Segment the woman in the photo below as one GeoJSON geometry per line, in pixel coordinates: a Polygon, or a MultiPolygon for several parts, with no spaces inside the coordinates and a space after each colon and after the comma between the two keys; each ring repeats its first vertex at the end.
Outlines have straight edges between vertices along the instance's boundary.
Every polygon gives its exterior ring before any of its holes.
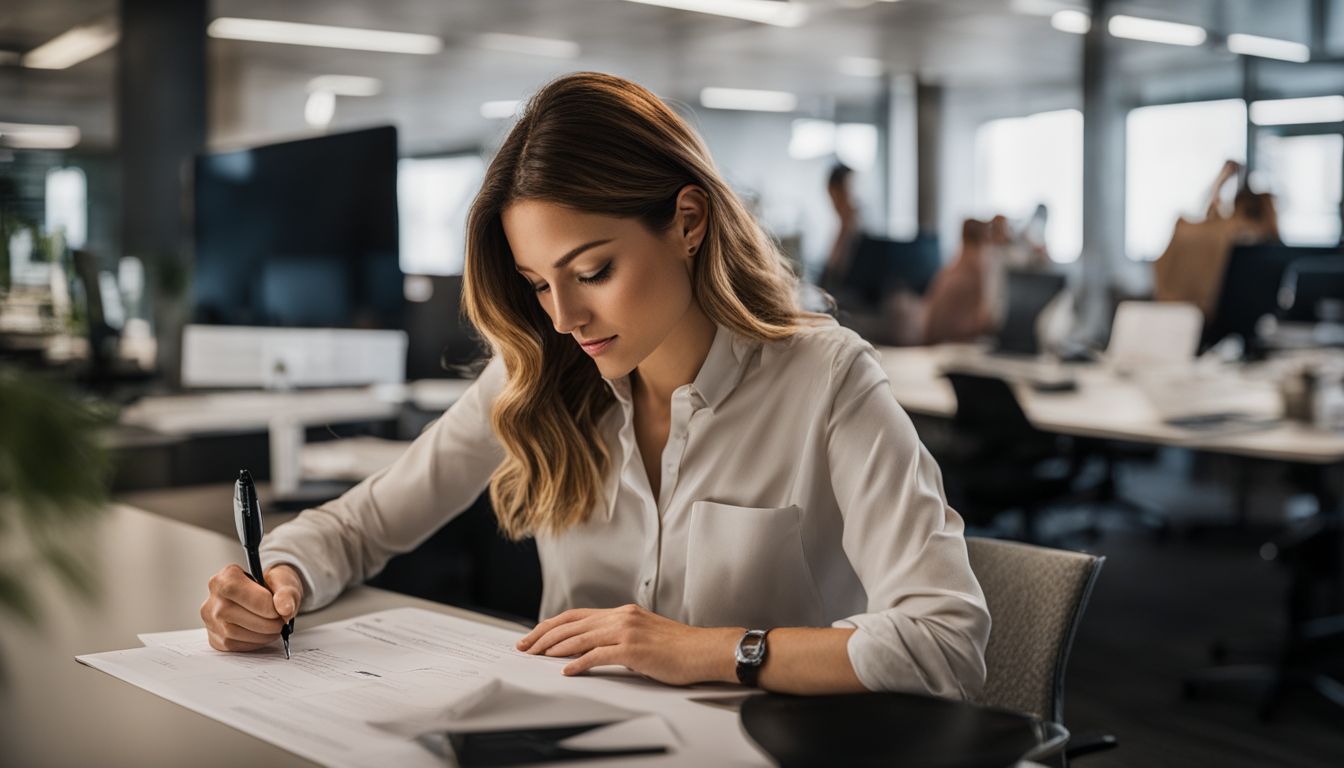
{"type": "Polygon", "coordinates": [[[232,565],[215,576],[202,614],[216,649],[251,650],[271,642],[295,609],[314,610],[378,571],[393,554],[411,549],[472,502],[487,485],[502,530],[511,537],[535,536],[543,569],[543,621],[518,644],[521,651],[574,658],[564,674],[579,674],[600,665],[622,665],[666,683],[738,680],[796,694],[901,688],[963,698],[982,686],[989,621],[981,591],[968,565],[961,520],[945,503],[939,471],[897,404],[871,347],[824,317],[804,315],[796,304],[796,283],[784,261],[714,169],[705,146],[687,124],[648,90],[614,76],[582,72],[553,82],[537,94],[494,158],[469,216],[464,292],[467,313],[496,353],[472,388],[395,463],[347,493],[269,534],[261,551],[272,596],[232,565]]]}

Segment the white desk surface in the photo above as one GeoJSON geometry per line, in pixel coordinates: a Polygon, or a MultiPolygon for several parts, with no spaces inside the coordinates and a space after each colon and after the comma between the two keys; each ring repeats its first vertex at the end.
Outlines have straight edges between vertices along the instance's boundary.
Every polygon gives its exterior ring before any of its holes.
{"type": "Polygon", "coordinates": [[[402,385],[283,391],[250,390],[183,394],[146,397],[122,410],[120,424],[148,429],[160,434],[179,436],[265,431],[273,419],[283,416],[305,425],[319,425],[325,423],[395,419],[404,403],[409,403],[422,410],[441,411],[451,406],[473,384],[471,380],[443,379],[415,381],[402,385]]]}
{"type": "MultiPolygon", "coordinates": [[[[1078,390],[1067,392],[1039,392],[1027,386],[1016,386],[1019,401],[1031,422],[1040,429],[1060,434],[1179,446],[1220,453],[1275,460],[1322,464],[1344,461],[1344,434],[1315,429],[1303,424],[1285,421],[1263,429],[1224,432],[1192,430],[1165,425],[1152,403],[1134,382],[1121,378],[1100,365],[1068,366],[1078,381],[1078,390]]],[[[965,357],[966,347],[938,347],[878,348],[898,402],[910,413],[946,417],[953,416],[957,404],[950,383],[941,375],[940,366],[949,359],[965,357]]],[[[1239,411],[1272,417],[1281,414],[1280,399],[1271,382],[1245,377],[1237,379],[1234,400],[1239,411]]],[[[983,365],[994,366],[995,360],[985,358],[983,365]]]]}
{"type": "MultiPolygon", "coordinates": [[[[48,577],[29,579],[43,608],[44,628],[36,631],[7,618],[0,625],[0,653],[8,680],[0,687],[0,735],[5,765],[100,766],[278,766],[311,765],[308,761],[75,661],[76,654],[139,647],[137,633],[199,627],[199,606],[206,596],[207,579],[225,563],[238,561],[237,541],[126,506],[117,506],[86,532],[94,554],[89,563],[102,593],[94,605],[70,597],[48,577]]],[[[652,758],[638,764],[711,764],[713,754],[751,754],[748,764],[768,763],[741,731],[736,711],[711,709],[716,726],[711,734],[681,734],[689,745],[678,754],[652,758]]],[[[505,622],[436,603],[362,586],[349,591],[329,608],[299,617],[298,629],[393,607],[414,606],[517,629],[505,622]]]]}

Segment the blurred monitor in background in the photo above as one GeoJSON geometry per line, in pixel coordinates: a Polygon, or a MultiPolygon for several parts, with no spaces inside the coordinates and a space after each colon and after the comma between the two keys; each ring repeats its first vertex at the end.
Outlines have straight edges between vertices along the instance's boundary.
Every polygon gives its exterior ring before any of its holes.
{"type": "Polygon", "coordinates": [[[399,329],[403,325],[403,283],[398,259],[397,166],[397,129],[390,126],[197,157],[195,165],[195,266],[193,278],[194,322],[231,325],[399,329]]]}

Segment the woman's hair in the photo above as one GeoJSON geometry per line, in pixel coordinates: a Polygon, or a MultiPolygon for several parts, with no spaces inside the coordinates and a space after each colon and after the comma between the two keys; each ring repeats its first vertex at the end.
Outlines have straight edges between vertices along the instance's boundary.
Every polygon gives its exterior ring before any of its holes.
{"type": "Polygon", "coordinates": [[[683,119],[646,88],[612,75],[584,72],[556,79],[534,95],[490,164],[468,217],[464,281],[464,311],[504,363],[508,379],[492,410],[492,423],[506,456],[491,478],[491,497],[501,529],[514,540],[541,532],[557,533],[584,521],[603,498],[603,480],[611,461],[599,424],[615,399],[593,363],[576,342],[556,332],[528,282],[518,274],[500,214],[519,200],[545,201],[586,213],[638,219],[651,233],[662,234],[673,224],[678,193],[689,184],[703,188],[708,200],[706,234],[692,262],[692,293],[709,319],[743,336],[764,341],[791,337],[805,315],[798,306],[797,281],[783,256],[718,174],[704,144],[683,119]]]}
{"type": "Polygon", "coordinates": [[[1234,197],[1233,215],[1254,227],[1259,240],[1270,242],[1279,242],[1279,236],[1277,214],[1273,196],[1266,192],[1255,192],[1248,185],[1242,184],[1234,197]]]}

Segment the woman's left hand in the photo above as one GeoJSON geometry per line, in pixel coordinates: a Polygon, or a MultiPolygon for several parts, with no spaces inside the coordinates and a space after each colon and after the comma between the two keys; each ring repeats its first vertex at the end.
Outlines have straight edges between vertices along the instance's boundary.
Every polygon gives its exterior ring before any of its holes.
{"type": "Polygon", "coordinates": [[[518,642],[517,649],[535,655],[578,656],[562,670],[567,675],[576,675],[601,665],[623,665],[646,676],[667,684],[684,685],[709,681],[735,682],[735,647],[745,630],[732,628],[696,628],[668,619],[634,605],[610,609],[571,609],[544,621],[518,642]]]}

